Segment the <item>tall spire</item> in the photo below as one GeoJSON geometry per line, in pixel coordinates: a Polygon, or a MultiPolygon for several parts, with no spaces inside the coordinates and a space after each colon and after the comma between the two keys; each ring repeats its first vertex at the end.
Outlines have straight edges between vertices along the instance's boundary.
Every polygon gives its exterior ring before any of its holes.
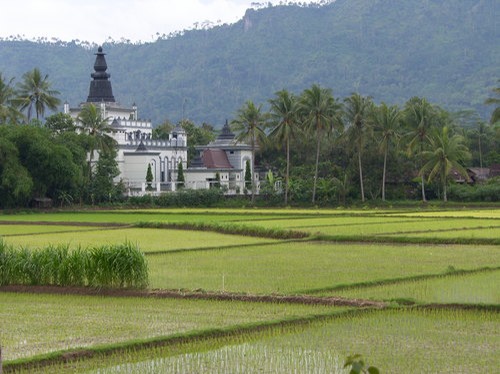
{"type": "Polygon", "coordinates": [[[90,75],[93,79],[90,83],[89,96],[88,94],[87,102],[97,103],[104,102],[115,102],[115,100],[112,91],[111,83],[108,79],[110,78],[110,74],[106,73],[107,68],[107,64],[105,59],[102,47],[99,47],[96,56],[94,67],[95,72],[90,75]]]}

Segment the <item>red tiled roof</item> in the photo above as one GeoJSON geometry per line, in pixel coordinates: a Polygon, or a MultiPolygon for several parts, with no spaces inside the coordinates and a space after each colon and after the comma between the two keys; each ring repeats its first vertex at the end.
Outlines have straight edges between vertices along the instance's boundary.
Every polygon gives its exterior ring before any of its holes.
{"type": "Polygon", "coordinates": [[[226,152],[221,149],[207,149],[203,151],[202,159],[204,166],[209,169],[213,169],[222,168],[226,169],[233,168],[228,159],[226,152]]]}

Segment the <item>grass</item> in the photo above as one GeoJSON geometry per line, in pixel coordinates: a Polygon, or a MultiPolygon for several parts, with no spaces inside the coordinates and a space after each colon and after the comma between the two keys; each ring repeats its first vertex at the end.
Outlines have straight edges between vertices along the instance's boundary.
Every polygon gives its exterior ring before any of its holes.
{"type": "Polygon", "coordinates": [[[135,246],[129,242],[89,248],[78,248],[71,251],[67,245],[49,246],[35,250],[31,250],[25,247],[13,247],[0,240],[0,285],[37,285],[112,287],[145,288],[148,284],[148,271],[147,264],[144,254],[135,246]]]}
{"type": "Polygon", "coordinates": [[[334,310],[342,310],[346,308],[334,308],[330,306],[286,305],[267,303],[226,302],[218,301],[143,298],[127,298],[88,296],[50,295],[0,293],[0,319],[2,323],[1,335],[3,360],[7,361],[63,349],[91,346],[149,338],[212,328],[225,327],[240,324],[260,322],[302,316],[330,313],[334,310]]]}
{"type": "Polygon", "coordinates": [[[254,246],[202,252],[176,253],[148,257],[151,287],[157,288],[177,289],[181,288],[254,293],[304,293],[315,289],[369,281],[373,281],[417,275],[445,273],[450,265],[457,269],[474,269],[487,266],[498,266],[498,247],[494,246],[473,247],[456,245],[450,246],[434,246],[337,243],[294,242],[269,246],[254,246]]]}

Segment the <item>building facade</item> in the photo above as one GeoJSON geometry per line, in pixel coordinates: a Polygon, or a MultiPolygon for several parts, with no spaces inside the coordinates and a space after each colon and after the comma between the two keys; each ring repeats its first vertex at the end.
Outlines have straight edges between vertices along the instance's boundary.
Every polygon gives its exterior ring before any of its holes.
{"type": "Polygon", "coordinates": [[[90,84],[88,99],[75,108],[71,108],[68,103],[64,103],[64,112],[76,119],[84,106],[92,104],[99,108],[102,117],[107,119],[113,130],[109,135],[113,137],[117,144],[117,162],[120,172],[117,180],[123,182],[129,195],[140,195],[146,192],[146,176],[148,165],[151,165],[153,180],[151,187],[157,192],[175,190],[178,166],[182,162],[183,170],[187,169],[187,139],[185,131],[180,127],[176,127],[169,135],[167,140],[153,140],[153,129],[151,121],[138,119],[138,110],[135,104],[128,108],[116,102],[112,90],[110,76],[107,72],[107,65],[102,48],[99,47],[96,58],[90,84]]]}

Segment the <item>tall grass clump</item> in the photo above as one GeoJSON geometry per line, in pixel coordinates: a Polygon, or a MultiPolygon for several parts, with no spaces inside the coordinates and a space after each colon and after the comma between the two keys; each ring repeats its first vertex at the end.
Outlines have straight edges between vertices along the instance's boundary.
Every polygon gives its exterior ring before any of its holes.
{"type": "Polygon", "coordinates": [[[83,249],[70,250],[68,245],[50,246],[41,249],[33,250],[24,247],[18,248],[11,246],[0,240],[0,285],[40,285],[77,286],[135,288],[145,288],[148,284],[148,266],[144,255],[136,246],[129,242],[122,244],[109,245],[83,249]]]}

